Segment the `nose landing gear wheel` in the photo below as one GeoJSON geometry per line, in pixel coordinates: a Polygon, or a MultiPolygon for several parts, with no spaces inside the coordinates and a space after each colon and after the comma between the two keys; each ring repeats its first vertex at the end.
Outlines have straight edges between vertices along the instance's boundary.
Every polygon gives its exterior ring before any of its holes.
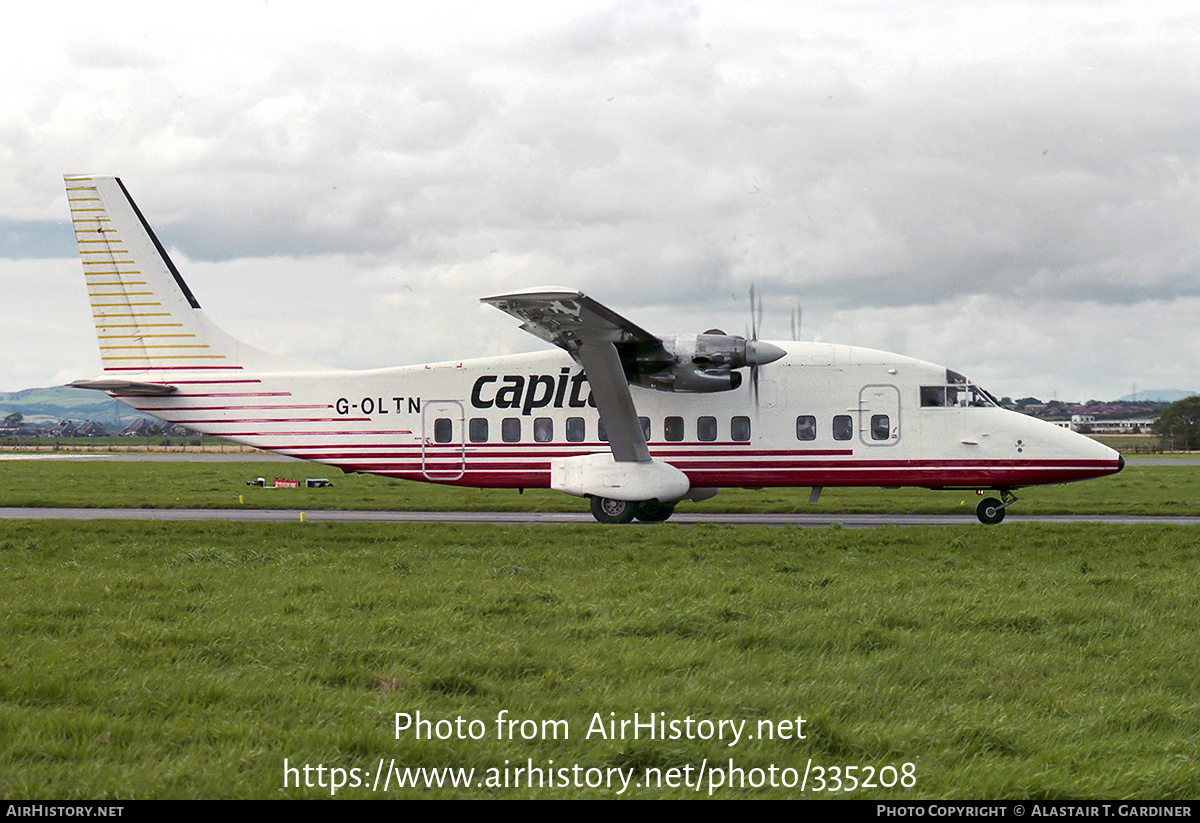
{"type": "Polygon", "coordinates": [[[630,523],[637,515],[639,504],[635,502],[596,497],[591,497],[591,511],[595,519],[602,523],[611,524],[630,523]]]}
{"type": "Polygon", "coordinates": [[[1005,513],[1005,509],[1000,500],[993,498],[985,498],[978,506],[976,511],[977,517],[981,523],[989,525],[1000,523],[1004,519],[1005,513]]]}

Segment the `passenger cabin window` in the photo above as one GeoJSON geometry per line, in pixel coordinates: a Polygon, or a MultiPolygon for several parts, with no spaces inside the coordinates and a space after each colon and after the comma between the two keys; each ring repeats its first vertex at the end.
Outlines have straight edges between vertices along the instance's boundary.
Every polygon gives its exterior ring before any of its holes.
{"type": "Polygon", "coordinates": [[[840,441],[846,441],[852,439],[853,433],[853,427],[852,418],[848,415],[838,415],[833,418],[832,425],[833,439],[840,441]]]}
{"type": "Polygon", "coordinates": [[[815,416],[806,415],[796,417],[796,436],[799,441],[812,441],[816,439],[816,423],[815,416]]]}
{"type": "Polygon", "coordinates": [[[749,416],[734,416],[731,421],[731,436],[734,441],[749,441],[751,438],[751,425],[749,416]]]}
{"type": "Polygon", "coordinates": [[[520,418],[503,418],[501,425],[501,432],[502,440],[509,443],[520,442],[521,438],[521,422],[520,418]]]}
{"type": "Polygon", "coordinates": [[[472,418],[469,422],[468,431],[470,441],[474,443],[483,443],[488,441],[488,420],[485,418],[472,418]]]}
{"type": "Polygon", "coordinates": [[[434,440],[438,443],[448,443],[452,441],[453,437],[453,424],[450,418],[437,418],[434,423],[434,440]]]}
{"type": "Polygon", "coordinates": [[[716,418],[711,416],[703,416],[698,418],[697,425],[697,434],[698,440],[706,442],[716,441],[717,437],[717,427],[716,418]]]}
{"type": "Polygon", "coordinates": [[[648,417],[638,417],[643,434],[644,439],[649,442],[651,438],[651,425],[648,417]]]}
{"type": "Polygon", "coordinates": [[[598,426],[598,439],[603,442],[607,442],[608,440],[607,434],[602,421],[598,421],[597,428],[598,426]]]}
{"type": "Polygon", "coordinates": [[[677,442],[684,440],[685,432],[684,421],[682,417],[674,416],[665,417],[664,424],[664,432],[666,441],[677,442]]]}
{"type": "Polygon", "coordinates": [[[871,418],[871,438],[877,441],[890,440],[890,421],[888,415],[873,415],[871,418]]]}
{"type": "Polygon", "coordinates": [[[581,442],[585,440],[586,428],[584,419],[580,417],[571,417],[566,420],[566,439],[570,442],[581,442]]]}
{"type": "Polygon", "coordinates": [[[533,428],[535,441],[544,443],[553,441],[553,419],[546,417],[540,417],[535,419],[533,428]]]}

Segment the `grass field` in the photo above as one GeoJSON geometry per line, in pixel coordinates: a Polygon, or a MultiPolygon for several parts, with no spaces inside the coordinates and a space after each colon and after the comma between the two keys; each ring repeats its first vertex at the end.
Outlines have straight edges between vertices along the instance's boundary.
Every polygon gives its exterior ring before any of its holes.
{"type": "MultiPolygon", "coordinates": [[[[232,798],[329,797],[331,776],[371,783],[381,763],[398,768],[476,769],[468,787],[370,789],[346,784],[337,797],[613,797],[827,797],[840,780],[843,798],[1195,798],[1200,795],[1200,582],[1200,529],[1190,527],[1012,524],[983,528],[972,517],[975,494],[831,489],[812,507],[805,490],[729,491],[694,509],[746,511],[963,511],[963,526],[856,530],[659,525],[650,527],[61,522],[0,521],[0,638],[0,793],[9,798],[232,798]],[[619,739],[595,734],[594,722],[632,720],[635,714],[698,732],[724,720],[725,738],[619,739]],[[417,714],[446,733],[455,719],[476,724],[429,740],[396,729],[396,713],[417,714]],[[502,714],[529,722],[501,740],[495,720],[502,714]],[[673,776],[699,782],[699,790],[656,782],[673,776]],[[553,785],[529,789],[529,764],[553,785]]],[[[329,489],[257,489],[243,484],[255,476],[326,476],[321,467],[274,463],[121,463],[56,461],[0,462],[0,505],[583,510],[579,501],[554,493],[462,490],[336,474],[329,489]]],[[[1188,466],[1136,466],[1108,479],[1023,492],[1016,512],[1200,513],[1200,471],[1188,466]]]]}
{"type": "MultiPolygon", "coordinates": [[[[330,789],[284,787],[284,763],[375,771],[380,759],[406,767],[512,770],[518,766],[626,770],[634,779],[624,797],[692,797],[691,789],[636,786],[667,770],[730,762],[749,776],[818,765],[832,787],[832,768],[858,767],[855,778],[911,776],[915,786],[863,788],[840,796],[915,798],[1194,798],[1200,795],[1199,530],[1173,527],[1033,526],[848,529],[514,527],[0,522],[0,637],[0,790],[8,798],[323,797],[330,789]],[[804,739],[703,740],[587,739],[593,718],[625,720],[636,713],[677,720],[783,721],[803,717],[804,739]],[[481,721],[482,739],[418,740],[395,732],[396,711],[431,719],[481,721]],[[497,739],[495,719],[501,713],[539,722],[538,739],[497,739]],[[549,739],[541,721],[566,721],[559,739],[549,739]]],[[[615,796],[609,788],[391,789],[389,797],[615,796]]],[[[721,786],[714,797],[798,796],[797,788],[721,786]]],[[[347,786],[338,797],[383,796],[347,786]]]]}

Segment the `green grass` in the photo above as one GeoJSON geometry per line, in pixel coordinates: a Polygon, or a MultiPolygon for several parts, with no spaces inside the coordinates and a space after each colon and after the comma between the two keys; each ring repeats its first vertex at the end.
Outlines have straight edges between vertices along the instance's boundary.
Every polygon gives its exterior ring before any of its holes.
{"type": "MultiPolygon", "coordinates": [[[[1196,528],[1020,525],[858,530],[663,526],[637,529],[439,525],[66,523],[0,522],[0,638],[0,791],[8,798],[323,797],[329,790],[283,788],[283,762],[374,770],[380,758],[405,766],[496,768],[524,764],[635,769],[733,762],[741,768],[915,765],[916,787],[866,790],[844,796],[915,798],[1183,798],[1200,796],[1199,532],[1196,528]],[[806,739],[741,741],[584,739],[592,716],[660,712],[668,719],[805,720],[806,739]],[[482,740],[420,740],[394,732],[394,713],[418,711],[427,719],[481,719],[489,731],[482,740]],[[496,740],[493,721],[502,709],[519,719],[567,721],[571,734],[562,740],[496,740]]],[[[392,790],[389,797],[609,797],[607,789],[392,790]]],[[[793,797],[796,789],[722,788],[716,797],[793,797]]],[[[639,788],[636,797],[690,797],[691,790],[639,788]]],[[[362,789],[345,789],[338,797],[380,797],[362,789]]]]}
{"type": "MultiPolygon", "coordinates": [[[[587,511],[586,501],[546,490],[479,490],[391,480],[365,475],[345,475],[317,464],[233,462],[131,462],[56,460],[0,461],[0,506],[207,508],[254,508],[317,509],[587,511]],[[267,489],[245,486],[246,481],[261,476],[269,482],[276,477],[329,477],[334,487],[321,489],[267,489]]],[[[1077,483],[1020,490],[1012,514],[1050,513],[1200,515],[1200,464],[1193,466],[1130,466],[1118,475],[1077,483]]],[[[827,488],[817,504],[808,504],[808,488],[755,491],[728,489],[703,504],[681,503],[680,511],[859,513],[960,513],[970,518],[980,498],[972,492],[827,488]]]]}
{"type": "Polygon", "coordinates": [[[1093,434],[1088,436],[1097,441],[1124,454],[1135,455],[1144,455],[1152,453],[1161,452],[1163,445],[1158,437],[1143,435],[1097,435],[1093,434]]]}

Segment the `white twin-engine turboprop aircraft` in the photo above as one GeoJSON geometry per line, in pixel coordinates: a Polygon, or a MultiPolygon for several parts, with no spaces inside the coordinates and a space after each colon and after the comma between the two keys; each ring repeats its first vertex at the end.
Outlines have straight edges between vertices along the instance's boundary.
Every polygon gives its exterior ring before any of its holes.
{"type": "Polygon", "coordinates": [[[547,288],[483,298],[562,351],[363,371],[327,369],[270,355],[230,337],[211,323],[119,179],[113,177],[66,176],[66,187],[100,347],[103,375],[71,385],[101,391],[172,424],[355,472],[462,486],[508,488],[547,487],[590,499],[593,515],[602,522],[657,521],[670,517],[678,501],[707,499],[722,487],[811,486],[810,502],[827,486],[866,486],[993,490],[976,511],[982,523],[999,523],[1019,487],[1085,479],[1120,472],[1124,462],[1116,452],[1081,435],[999,407],[987,392],[943,366],[869,349],[820,343],[764,342],[714,330],[692,335],[656,336],[575,290],[547,288]]]}

